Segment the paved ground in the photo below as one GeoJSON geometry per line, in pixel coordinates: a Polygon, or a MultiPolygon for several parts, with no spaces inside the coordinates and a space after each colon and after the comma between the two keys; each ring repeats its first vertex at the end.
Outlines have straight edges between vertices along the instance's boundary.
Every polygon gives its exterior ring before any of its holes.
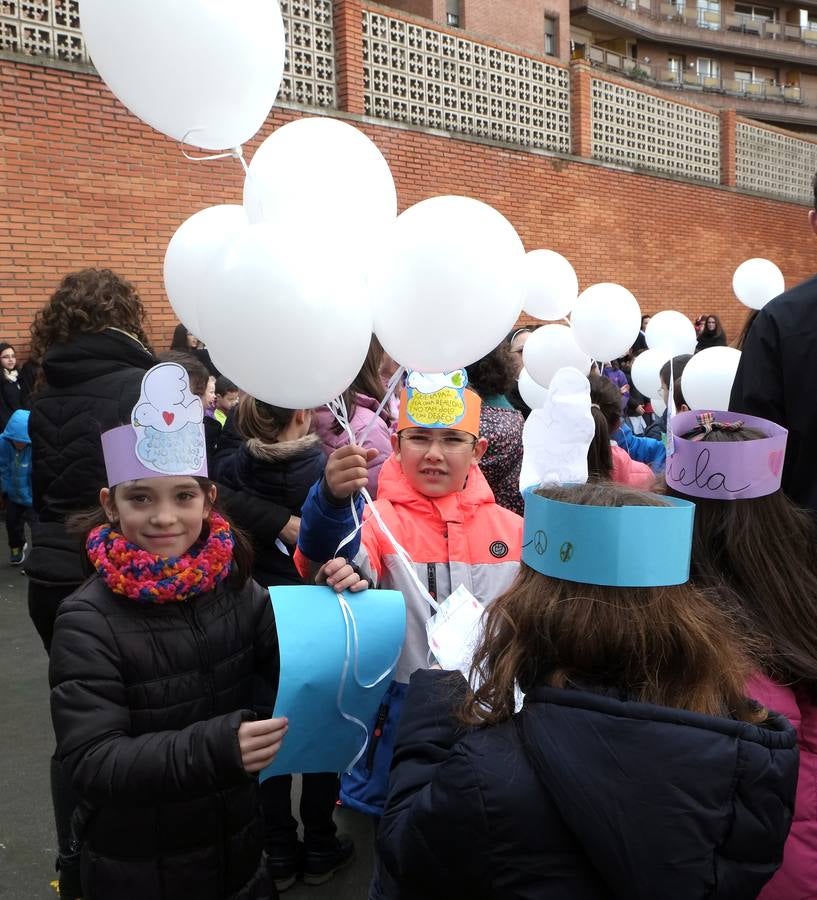
{"type": "MultiPolygon", "coordinates": [[[[56,843],[49,791],[49,759],[54,748],[48,704],[47,656],[28,616],[26,598],[26,578],[18,569],[8,565],[5,533],[0,525],[0,899],[5,900],[55,900],[55,895],[49,886],[53,873],[56,843]]],[[[356,862],[323,887],[309,887],[299,884],[284,895],[289,900],[365,900],[371,868],[371,820],[346,810],[338,810],[336,816],[340,829],[354,836],[358,850],[356,862]]]]}

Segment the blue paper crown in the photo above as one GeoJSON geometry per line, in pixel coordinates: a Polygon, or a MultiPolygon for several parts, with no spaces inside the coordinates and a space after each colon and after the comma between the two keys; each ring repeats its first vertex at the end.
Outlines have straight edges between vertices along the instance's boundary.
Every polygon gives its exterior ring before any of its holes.
{"type": "Polygon", "coordinates": [[[600,507],[561,502],[539,495],[532,486],[524,491],[525,504],[522,559],[526,565],[545,575],[571,582],[609,586],[646,587],[681,584],[688,582],[693,529],[694,503],[671,497],[660,497],[668,506],[644,506],[600,507]]]}

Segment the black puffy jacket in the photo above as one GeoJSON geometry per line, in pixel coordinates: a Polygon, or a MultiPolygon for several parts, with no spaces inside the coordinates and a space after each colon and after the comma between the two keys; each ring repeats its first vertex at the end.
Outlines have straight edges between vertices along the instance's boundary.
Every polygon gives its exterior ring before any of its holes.
{"type": "Polygon", "coordinates": [[[294,547],[289,547],[290,555],[285,555],[275,543],[279,532],[264,528],[265,516],[276,514],[281,507],[286,508],[292,516],[300,516],[302,507],[313,484],[321,479],[325,465],[325,458],[318,435],[307,435],[299,439],[266,445],[257,440],[246,441],[220,461],[219,474],[221,483],[236,492],[223,497],[223,505],[232,520],[251,536],[255,553],[253,573],[255,580],[264,585],[296,585],[304,583],[293,563],[294,547]]]}
{"type": "Polygon", "coordinates": [[[277,685],[279,664],[276,628],[268,594],[250,579],[240,591],[223,586],[187,602],[147,605],[113,594],[96,574],[62,602],[57,614],[50,660],[51,705],[59,758],[69,770],[74,788],[83,800],[75,817],[77,836],[83,843],[83,882],[86,900],[266,900],[275,894],[260,863],[263,840],[254,780],[243,770],[236,731],[242,721],[255,718],[254,706],[269,715],[277,685]]]}
{"type": "Polygon", "coordinates": [[[46,353],[43,362],[43,374],[48,386],[34,395],[29,425],[32,448],[32,479],[34,507],[40,520],[32,530],[34,546],[26,561],[26,573],[36,583],[75,586],[84,581],[81,559],[81,543],[67,534],[64,525],[67,515],[98,505],[99,491],[107,482],[100,437],[102,432],[130,421],[131,410],[138,399],[143,374],[157,361],[138,341],[115,329],[107,329],[103,332],[79,335],[69,343],[53,345],[46,353]]]}
{"type": "Polygon", "coordinates": [[[572,689],[536,688],[527,695],[523,711],[507,723],[466,733],[457,729],[449,712],[464,694],[465,679],[438,671],[418,671],[412,677],[397,735],[387,804],[377,843],[387,870],[401,886],[388,894],[389,900],[618,900],[751,900],[780,864],[793,813],[798,764],[795,731],[784,718],[772,713],[764,727],[572,689]]]}

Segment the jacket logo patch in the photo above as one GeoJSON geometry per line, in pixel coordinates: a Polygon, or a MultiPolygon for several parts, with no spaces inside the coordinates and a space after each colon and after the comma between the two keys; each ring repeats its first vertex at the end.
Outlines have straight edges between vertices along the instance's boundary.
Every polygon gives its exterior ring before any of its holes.
{"type": "Polygon", "coordinates": [[[494,541],[489,548],[491,555],[496,558],[503,558],[508,554],[509,550],[508,545],[502,541],[494,541]]]}

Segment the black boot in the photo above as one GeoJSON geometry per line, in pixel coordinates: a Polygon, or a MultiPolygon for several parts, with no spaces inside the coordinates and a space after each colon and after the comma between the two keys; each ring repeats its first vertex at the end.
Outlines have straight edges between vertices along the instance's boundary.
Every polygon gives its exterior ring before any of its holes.
{"type": "Polygon", "coordinates": [[[305,884],[314,885],[322,884],[330,880],[338,870],[350,863],[354,859],[355,851],[355,845],[349,836],[342,834],[332,839],[332,842],[322,845],[306,845],[304,860],[303,880],[305,884]]]}

